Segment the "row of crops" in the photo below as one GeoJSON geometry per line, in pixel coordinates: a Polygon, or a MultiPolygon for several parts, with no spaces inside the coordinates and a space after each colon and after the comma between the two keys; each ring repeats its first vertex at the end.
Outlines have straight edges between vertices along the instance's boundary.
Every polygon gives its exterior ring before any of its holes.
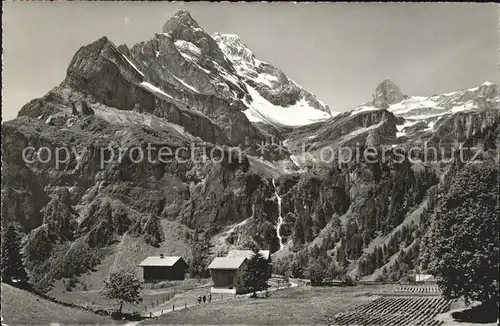
{"type": "Polygon", "coordinates": [[[394,291],[397,293],[404,293],[425,294],[436,294],[436,295],[440,294],[440,291],[438,286],[434,284],[429,284],[431,285],[406,285],[408,286],[403,285],[399,287],[399,288],[394,291]]]}
{"type": "Polygon", "coordinates": [[[434,326],[439,326],[442,322],[434,319],[437,314],[448,311],[450,307],[450,301],[437,297],[383,297],[345,312],[335,315],[331,321],[330,325],[379,325],[388,326],[395,325],[415,326],[419,325],[434,326]]]}

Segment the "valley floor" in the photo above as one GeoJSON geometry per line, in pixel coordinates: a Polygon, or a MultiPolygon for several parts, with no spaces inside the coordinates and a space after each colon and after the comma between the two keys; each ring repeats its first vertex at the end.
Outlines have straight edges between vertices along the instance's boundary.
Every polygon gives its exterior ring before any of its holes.
{"type": "Polygon", "coordinates": [[[296,287],[273,292],[268,298],[223,300],[200,306],[188,307],[180,311],[171,312],[162,316],[145,320],[139,323],[147,325],[243,325],[385,325],[408,325],[449,326],[496,325],[491,323],[464,321],[457,319],[455,312],[465,310],[462,302],[451,302],[442,298],[439,291],[433,291],[436,285],[410,286],[386,285],[361,285],[353,287],[296,287]]]}
{"type": "MultiPolygon", "coordinates": [[[[479,325],[492,326],[497,324],[489,320],[483,320],[480,324],[470,320],[477,315],[479,310],[474,304],[471,308],[466,308],[462,301],[451,302],[442,298],[432,284],[412,286],[386,285],[360,285],[352,287],[321,287],[299,286],[271,291],[269,297],[252,299],[245,296],[222,298],[215,295],[212,302],[205,305],[193,306],[197,296],[205,293],[209,288],[205,285],[187,289],[196,284],[191,281],[172,285],[181,291],[175,297],[154,307],[149,308],[142,315],[149,315],[149,311],[159,313],[162,309],[166,310],[164,315],[135,322],[122,321],[117,323],[128,326],[139,325],[242,325],[398,325],[409,324],[435,326],[466,326],[479,325]],[[173,303],[177,309],[171,312],[173,303]]],[[[61,305],[8,285],[2,283],[2,324],[11,325],[47,325],[56,323],[62,325],[110,325],[117,322],[105,317],[86,311],[61,305]]],[[[148,292],[165,289],[149,289],[148,292]]],[[[207,280],[198,280],[198,285],[207,280]]],[[[484,317],[484,312],[478,313],[484,317]]]]}
{"type": "Polygon", "coordinates": [[[267,298],[217,301],[205,306],[192,307],[187,309],[147,320],[140,323],[152,325],[175,324],[220,325],[250,324],[255,325],[298,325],[325,324],[331,316],[377,298],[378,289],[374,287],[363,286],[350,288],[323,288],[301,287],[286,289],[274,292],[267,298]]]}

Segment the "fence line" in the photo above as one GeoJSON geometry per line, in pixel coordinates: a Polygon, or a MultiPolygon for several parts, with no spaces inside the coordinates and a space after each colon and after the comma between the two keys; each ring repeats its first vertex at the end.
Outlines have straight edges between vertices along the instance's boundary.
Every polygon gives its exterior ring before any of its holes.
{"type": "MultiPolygon", "coordinates": [[[[206,305],[211,303],[211,302],[224,300],[224,296],[225,295],[221,294],[220,298],[215,297],[215,295],[212,295],[212,297],[209,302],[207,297],[207,302],[203,303],[203,302],[199,303],[196,297],[193,304],[188,306],[186,299],[184,302],[184,306],[182,309],[182,304],[180,309],[178,307],[177,310],[178,310],[186,309],[190,307],[199,306],[206,306],[206,305]]],[[[169,311],[162,309],[161,310],[156,312],[150,311],[149,314],[149,318],[158,317],[169,311]],[[156,317],[155,313],[157,313],[156,317]]],[[[175,304],[172,304],[172,310],[170,311],[176,311],[176,307],[175,304]]],[[[243,298],[240,296],[239,298],[236,294],[234,298],[234,299],[238,299],[243,298]]],[[[148,308],[147,304],[144,308],[145,308],[145,312],[147,312],[148,308]]],[[[229,296],[226,296],[226,300],[230,298],[232,298],[232,296],[228,297],[229,296]]],[[[152,305],[151,309],[155,307],[153,306],[152,305]]]]}

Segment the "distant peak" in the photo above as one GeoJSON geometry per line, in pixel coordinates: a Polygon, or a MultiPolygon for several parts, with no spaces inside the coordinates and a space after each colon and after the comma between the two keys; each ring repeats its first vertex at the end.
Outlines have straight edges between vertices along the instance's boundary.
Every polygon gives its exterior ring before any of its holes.
{"type": "Polygon", "coordinates": [[[390,79],[385,79],[377,85],[376,89],[384,87],[385,88],[398,88],[398,86],[390,79]]]}
{"type": "Polygon", "coordinates": [[[163,33],[167,33],[179,29],[185,29],[190,28],[196,30],[202,30],[198,23],[194,20],[189,11],[183,10],[179,10],[181,11],[176,12],[173,17],[168,20],[163,27],[163,33]]]}
{"type": "Polygon", "coordinates": [[[82,53],[94,53],[98,54],[101,53],[103,48],[111,48],[115,50],[117,50],[115,45],[105,36],[103,36],[93,42],[86,45],[80,48],[80,49],[75,55],[75,56],[80,55],[82,55],[82,53]]]}
{"type": "Polygon", "coordinates": [[[390,105],[399,102],[404,99],[404,95],[399,88],[393,81],[389,79],[385,79],[380,83],[376,86],[375,91],[373,95],[373,105],[376,107],[387,109],[390,105]]]}
{"type": "Polygon", "coordinates": [[[105,45],[112,44],[112,42],[105,36],[103,36],[91,43],[89,45],[101,47],[105,45]]]}
{"type": "Polygon", "coordinates": [[[383,90],[383,91],[396,92],[400,92],[400,90],[396,83],[394,82],[390,79],[385,79],[376,86],[375,91],[377,93],[378,93],[383,90]]]}
{"type": "Polygon", "coordinates": [[[196,23],[196,22],[192,17],[189,11],[185,10],[181,10],[177,12],[176,12],[172,18],[173,19],[177,19],[188,22],[192,22],[196,23]]]}

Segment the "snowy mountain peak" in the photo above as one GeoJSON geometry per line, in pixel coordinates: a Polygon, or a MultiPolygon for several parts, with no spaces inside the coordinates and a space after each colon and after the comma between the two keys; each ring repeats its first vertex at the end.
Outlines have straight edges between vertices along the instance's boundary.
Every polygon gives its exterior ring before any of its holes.
{"type": "Polygon", "coordinates": [[[288,125],[302,125],[327,119],[332,116],[329,107],[318,100],[316,96],[303,88],[291,79],[279,69],[271,64],[258,59],[238,35],[230,34],[222,34],[216,33],[212,36],[216,43],[235,69],[238,76],[246,85],[253,100],[245,104],[250,108],[245,113],[250,120],[255,122],[259,121],[279,126],[288,125]]]}
{"type": "Polygon", "coordinates": [[[404,118],[405,122],[398,130],[398,136],[406,135],[411,131],[426,131],[438,128],[442,122],[456,114],[473,113],[483,112],[486,110],[491,110],[498,109],[500,84],[496,84],[485,82],[479,86],[459,91],[430,96],[431,97],[419,96],[407,96],[401,101],[391,104],[388,109],[397,116],[404,118]]]}
{"type": "Polygon", "coordinates": [[[259,63],[257,59],[257,62],[254,55],[252,52],[241,39],[239,36],[232,34],[226,34],[214,33],[212,36],[228,59],[233,60],[242,60],[246,63],[251,65],[255,65],[259,63]]]}

